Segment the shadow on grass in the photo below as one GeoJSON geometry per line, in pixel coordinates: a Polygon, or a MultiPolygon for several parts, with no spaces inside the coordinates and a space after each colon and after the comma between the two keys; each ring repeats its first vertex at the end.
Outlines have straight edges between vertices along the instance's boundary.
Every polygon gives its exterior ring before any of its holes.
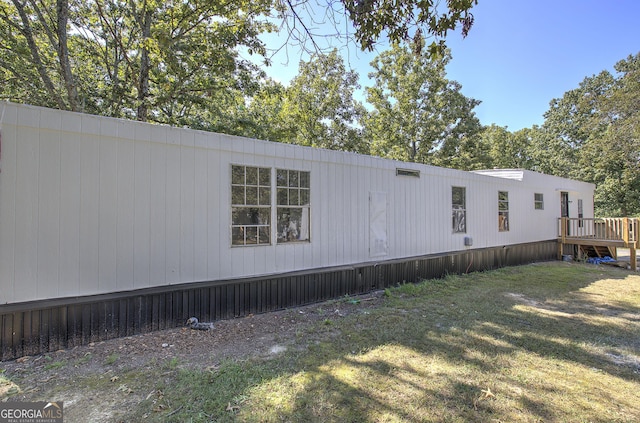
{"type": "MultiPolygon", "coordinates": [[[[612,300],[597,290],[584,292],[604,278],[621,284],[630,273],[607,270],[605,276],[586,267],[552,264],[513,268],[396,288],[378,309],[351,315],[330,325],[320,324],[314,329],[312,343],[306,335],[297,341],[301,350],[257,365],[248,363],[225,377],[241,374],[227,391],[207,391],[207,382],[197,386],[209,394],[221,396],[216,404],[199,403],[201,415],[216,421],[280,421],[365,422],[372,421],[552,421],[556,420],[625,421],[624,410],[640,411],[636,402],[615,391],[608,393],[598,385],[584,387],[594,377],[633,385],[637,393],[640,363],[629,357],[628,350],[639,354],[640,306],[625,300],[612,300]],[[612,403],[622,410],[621,419],[603,412],[612,403]],[[229,402],[226,413],[216,414],[223,404],[229,402]],[[580,398],[592,391],[596,400],[580,398]]],[[[194,416],[193,409],[187,414],[180,413],[165,421],[180,421],[194,416]]],[[[226,379],[218,374],[216,382],[224,385],[226,379]]]]}
{"type": "MultiPolygon", "coordinates": [[[[527,280],[516,281],[509,277],[499,283],[489,283],[463,278],[449,284],[431,281],[436,286],[426,289],[427,294],[435,294],[422,308],[403,295],[401,301],[411,312],[381,316],[355,340],[359,347],[371,350],[383,345],[397,344],[409,347],[423,357],[444,357],[451,366],[469,370],[461,375],[447,375],[435,384],[440,388],[429,391],[429,384],[410,382],[396,375],[393,382],[403,385],[398,391],[421,391],[430,408],[426,415],[414,405],[414,413],[403,402],[382,401],[376,397],[375,390],[355,389],[353,383],[346,382],[325,370],[322,377],[333,379],[323,383],[342,395],[345,402],[352,396],[369,398],[369,406],[343,410],[346,414],[332,421],[375,421],[384,418],[384,412],[406,421],[435,420],[485,421],[495,415],[504,416],[504,410],[494,411],[492,396],[483,393],[492,376],[504,373],[504,357],[521,352],[532,355],[550,363],[569,362],[581,369],[606,373],[615,378],[637,383],[640,363],[620,363],[625,347],[637,351],[638,315],[640,308],[625,302],[600,302],[597,295],[581,295],[580,291],[601,279],[601,275],[592,275],[592,268],[586,271],[562,275],[566,280],[532,281],[536,286],[529,285],[527,280]],[[603,354],[603,350],[598,346],[618,353],[603,354]],[[486,380],[473,380],[479,375],[486,380]]],[[[560,385],[556,386],[553,380],[535,382],[537,393],[531,393],[532,381],[512,381],[517,395],[512,395],[519,413],[534,419],[551,420],[591,411],[585,405],[564,411],[536,397],[542,390],[543,396],[563,396],[560,385]]],[[[358,373],[374,372],[376,376],[368,379],[385,379],[392,370],[394,361],[374,361],[358,364],[358,373]]],[[[289,416],[309,420],[324,420],[300,403],[289,416]]],[[[356,365],[340,351],[349,347],[335,341],[332,345],[335,360],[356,365]]],[[[612,283],[623,281],[628,274],[616,272],[605,275],[612,283]]],[[[610,421],[610,416],[589,415],[588,419],[595,421],[610,421]]],[[[408,373],[419,374],[419,379],[427,380],[434,375],[422,374],[414,369],[408,373]]],[[[541,377],[554,375],[553,369],[541,377]]],[[[507,272],[513,277],[519,272],[507,272]]],[[[604,402],[615,403],[615,398],[604,402]]],[[[538,275],[543,278],[556,275],[538,275]]]]}

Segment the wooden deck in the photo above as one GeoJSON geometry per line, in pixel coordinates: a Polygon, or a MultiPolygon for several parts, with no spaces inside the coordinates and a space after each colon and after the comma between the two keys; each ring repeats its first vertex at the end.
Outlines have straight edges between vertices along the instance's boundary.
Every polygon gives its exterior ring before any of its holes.
{"type": "Polygon", "coordinates": [[[588,255],[603,256],[608,249],[610,256],[617,259],[617,248],[628,248],[630,252],[630,265],[632,270],[637,270],[637,257],[636,252],[639,245],[639,229],[640,219],[636,218],[565,218],[558,218],[558,257],[562,258],[566,246],[578,246],[578,253],[584,253],[588,255]]]}

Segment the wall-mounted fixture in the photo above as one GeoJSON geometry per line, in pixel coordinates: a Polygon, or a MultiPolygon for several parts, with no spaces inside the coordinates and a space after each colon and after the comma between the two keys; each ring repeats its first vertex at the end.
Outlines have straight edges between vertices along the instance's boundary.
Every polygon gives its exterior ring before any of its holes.
{"type": "Polygon", "coordinates": [[[396,175],[399,176],[407,176],[420,178],[420,171],[418,170],[396,168],[396,175]]]}

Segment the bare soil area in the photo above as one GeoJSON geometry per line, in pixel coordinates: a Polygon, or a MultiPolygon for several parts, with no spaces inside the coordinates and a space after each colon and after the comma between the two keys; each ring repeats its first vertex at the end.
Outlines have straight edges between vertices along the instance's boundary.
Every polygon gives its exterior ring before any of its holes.
{"type": "Polygon", "coordinates": [[[383,290],[374,293],[237,319],[215,322],[214,329],[206,331],[178,328],[100,342],[37,356],[25,357],[12,361],[0,362],[0,401],[64,401],[65,422],[118,422],[122,411],[136,406],[143,401],[150,400],[162,406],[163,393],[155,389],[157,380],[147,380],[150,374],[169,382],[178,370],[192,368],[215,371],[216,367],[225,360],[268,359],[290,349],[302,349],[313,340],[314,327],[375,306],[382,300],[383,290]]]}

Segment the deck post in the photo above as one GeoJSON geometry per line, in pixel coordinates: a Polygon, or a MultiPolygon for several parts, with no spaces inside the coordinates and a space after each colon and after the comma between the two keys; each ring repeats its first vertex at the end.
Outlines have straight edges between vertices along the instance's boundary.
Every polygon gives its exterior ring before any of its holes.
{"type": "Polygon", "coordinates": [[[562,217],[559,220],[560,226],[559,231],[560,229],[560,237],[558,245],[558,260],[562,260],[563,258],[563,248],[565,240],[566,226],[566,218],[562,217]]]}
{"type": "Polygon", "coordinates": [[[563,250],[563,244],[562,242],[558,242],[558,260],[562,260],[563,250]]]}
{"type": "Polygon", "coordinates": [[[630,234],[629,219],[625,216],[622,220],[622,239],[625,244],[625,246],[629,246],[629,232],[630,234]]]}

